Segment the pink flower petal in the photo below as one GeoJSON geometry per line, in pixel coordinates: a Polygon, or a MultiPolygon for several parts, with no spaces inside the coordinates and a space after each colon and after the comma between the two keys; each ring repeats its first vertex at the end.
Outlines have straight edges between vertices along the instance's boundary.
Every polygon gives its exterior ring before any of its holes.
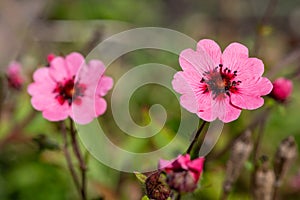
{"type": "Polygon", "coordinates": [[[113,79],[111,77],[103,76],[102,76],[98,84],[97,91],[96,93],[101,96],[105,96],[109,90],[111,90],[113,86],[113,79]]]}
{"type": "Polygon", "coordinates": [[[213,61],[211,58],[204,49],[200,49],[197,51],[195,51],[191,49],[186,49],[181,52],[179,58],[179,63],[183,70],[192,69],[193,69],[199,73],[199,74],[203,74],[205,72],[214,68],[215,66],[213,61]]]}
{"type": "Polygon", "coordinates": [[[53,85],[55,84],[54,80],[50,77],[49,72],[49,68],[43,67],[38,69],[34,72],[33,76],[33,80],[36,82],[41,83],[45,83],[53,85]]]}
{"type": "Polygon", "coordinates": [[[196,113],[198,109],[196,102],[196,97],[191,87],[183,76],[183,72],[179,72],[175,74],[172,83],[174,90],[181,94],[183,94],[180,98],[180,102],[183,107],[189,111],[193,113],[196,113]]]}
{"type": "Polygon", "coordinates": [[[264,66],[261,60],[256,58],[248,58],[248,49],[244,45],[237,43],[231,43],[224,51],[222,57],[222,63],[224,67],[228,68],[233,71],[235,71],[236,69],[239,78],[242,76],[247,76],[245,77],[252,76],[260,76],[263,74],[264,70],[264,66]]]}
{"type": "Polygon", "coordinates": [[[58,121],[65,120],[69,115],[69,106],[66,101],[63,105],[60,105],[54,98],[52,102],[48,104],[48,107],[44,109],[42,113],[44,118],[45,118],[50,121],[58,121]]]}
{"type": "Polygon", "coordinates": [[[197,171],[201,172],[203,170],[203,166],[205,159],[204,157],[201,157],[197,158],[188,163],[188,166],[189,168],[194,170],[197,171]]]}
{"type": "Polygon", "coordinates": [[[264,99],[261,97],[256,96],[252,96],[237,94],[233,94],[231,97],[231,103],[236,106],[245,109],[252,110],[256,109],[260,107],[264,104],[264,99]]]}
{"type": "Polygon", "coordinates": [[[158,168],[159,169],[172,168],[172,163],[173,163],[175,159],[168,161],[170,160],[159,159],[158,168]]]}
{"type": "Polygon", "coordinates": [[[95,117],[97,117],[101,115],[106,111],[107,105],[106,101],[102,98],[100,97],[96,97],[95,102],[95,117]]]}
{"type": "Polygon", "coordinates": [[[248,85],[242,84],[241,85],[238,90],[240,94],[241,93],[246,95],[257,96],[262,96],[266,95],[270,93],[273,87],[273,86],[270,80],[264,77],[262,77],[258,79],[258,80],[250,82],[248,85]]]}
{"type": "Polygon", "coordinates": [[[226,66],[226,64],[229,65],[231,65],[237,61],[241,59],[249,58],[248,57],[248,48],[243,45],[239,43],[231,43],[231,44],[227,46],[223,53],[222,58],[223,64],[227,67],[229,68],[231,66],[226,66]]]}
{"type": "Polygon", "coordinates": [[[188,164],[190,161],[190,155],[188,154],[184,154],[186,155],[179,155],[175,161],[174,160],[173,167],[176,169],[183,169],[188,170],[188,164]]]}
{"type": "Polygon", "coordinates": [[[242,109],[231,104],[230,100],[231,99],[227,98],[223,101],[219,102],[219,106],[221,107],[222,105],[222,108],[220,108],[221,112],[219,113],[218,118],[225,123],[228,123],[235,120],[240,116],[242,109]]]}
{"type": "Polygon", "coordinates": [[[197,52],[198,50],[201,54],[204,50],[213,62],[213,66],[215,67],[219,65],[221,62],[221,57],[222,55],[221,50],[219,46],[215,41],[207,39],[202,39],[204,40],[200,40],[197,45],[197,52]]]}
{"type": "Polygon", "coordinates": [[[95,118],[96,114],[96,110],[94,109],[95,101],[93,98],[87,97],[83,97],[85,98],[81,98],[81,100],[80,104],[72,104],[72,115],[71,115],[74,121],[79,124],[87,124],[89,123],[95,118]]]}
{"type": "Polygon", "coordinates": [[[84,61],[84,57],[80,54],[76,52],[74,52],[70,54],[65,57],[65,60],[67,65],[67,69],[69,77],[71,77],[75,75],[76,75],[76,74],[81,66],[83,65],[85,60],[84,61]]]}
{"type": "Polygon", "coordinates": [[[89,89],[93,90],[93,93],[95,93],[97,86],[102,77],[103,74],[105,70],[105,68],[102,62],[100,61],[95,60],[91,60],[88,65],[81,67],[78,78],[77,76],[74,82],[78,82],[85,84],[89,89]]]}
{"type": "Polygon", "coordinates": [[[72,78],[69,75],[66,62],[65,62],[64,58],[59,56],[60,57],[56,57],[51,61],[49,69],[49,74],[51,78],[57,82],[60,82],[66,79],[72,78]]]}
{"type": "MultiPolygon", "coordinates": [[[[244,80],[241,82],[245,82],[247,84],[248,84],[250,80],[251,82],[253,78],[257,78],[261,77],[264,71],[264,66],[263,62],[259,59],[255,58],[248,58],[246,59],[241,59],[236,61],[234,67],[232,64],[232,70],[237,70],[237,75],[238,73],[237,79],[244,80]]],[[[226,66],[225,63],[224,65],[226,66]]]]}
{"type": "Polygon", "coordinates": [[[205,159],[204,157],[200,157],[196,159],[195,159],[188,163],[188,167],[190,171],[191,171],[194,178],[195,178],[195,182],[198,182],[200,176],[203,170],[203,167],[205,159]]]}

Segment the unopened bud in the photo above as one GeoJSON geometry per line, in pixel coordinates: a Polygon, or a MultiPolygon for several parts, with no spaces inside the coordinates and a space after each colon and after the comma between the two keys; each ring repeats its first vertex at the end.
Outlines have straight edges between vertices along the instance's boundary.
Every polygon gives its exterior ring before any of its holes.
{"type": "Polygon", "coordinates": [[[292,92],[293,87],[293,83],[289,79],[281,78],[283,77],[276,79],[273,83],[273,89],[270,94],[271,97],[280,102],[284,102],[288,99],[292,92]]]}
{"type": "Polygon", "coordinates": [[[184,171],[180,172],[173,172],[167,175],[167,182],[170,187],[175,190],[179,192],[193,192],[197,187],[197,183],[192,175],[189,171],[184,171]]]}

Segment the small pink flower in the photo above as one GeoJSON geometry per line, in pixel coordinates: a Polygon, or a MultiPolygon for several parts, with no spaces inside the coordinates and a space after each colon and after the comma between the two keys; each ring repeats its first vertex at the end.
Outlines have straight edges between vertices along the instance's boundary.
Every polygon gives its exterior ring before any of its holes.
{"type": "Polygon", "coordinates": [[[281,78],[276,79],[273,83],[273,90],[271,92],[270,96],[272,97],[276,100],[280,102],[283,102],[287,100],[291,94],[293,89],[293,84],[291,80],[281,77],[281,78]]]}
{"type": "Polygon", "coordinates": [[[23,86],[24,80],[24,79],[21,74],[21,64],[15,61],[14,61],[10,63],[6,72],[6,76],[7,76],[8,83],[11,88],[19,90],[23,86]]]}
{"type": "Polygon", "coordinates": [[[169,161],[160,159],[159,164],[159,169],[160,169],[166,172],[167,176],[167,182],[170,187],[177,190],[181,192],[190,192],[196,189],[197,187],[197,183],[203,170],[204,160],[206,160],[202,157],[192,160],[190,160],[190,156],[191,155],[188,154],[184,155],[179,155],[176,159],[169,161]]]}
{"type": "Polygon", "coordinates": [[[42,112],[44,117],[50,121],[59,121],[71,117],[76,123],[85,124],[91,122],[92,120],[105,112],[107,106],[106,102],[102,97],[113,87],[113,81],[110,77],[104,76],[105,66],[100,60],[92,60],[86,65],[82,55],[78,53],[72,53],[64,57],[66,58],[58,56],[51,60],[49,67],[44,67],[36,70],[33,76],[34,82],[28,86],[28,92],[32,97],[31,102],[34,108],[42,112]]]}
{"type": "Polygon", "coordinates": [[[196,113],[201,119],[208,121],[213,121],[218,118],[225,123],[236,120],[239,116],[242,109],[254,110],[260,107],[264,104],[264,100],[261,96],[267,95],[272,89],[272,83],[266,78],[262,77],[264,70],[264,65],[262,61],[256,58],[249,58],[248,54],[248,50],[244,45],[237,43],[230,44],[222,53],[220,47],[212,40],[205,39],[199,41],[197,45],[197,50],[187,49],[180,53],[179,61],[183,71],[176,73],[172,83],[174,90],[181,94],[180,102],[182,106],[192,113],[196,113]]]}

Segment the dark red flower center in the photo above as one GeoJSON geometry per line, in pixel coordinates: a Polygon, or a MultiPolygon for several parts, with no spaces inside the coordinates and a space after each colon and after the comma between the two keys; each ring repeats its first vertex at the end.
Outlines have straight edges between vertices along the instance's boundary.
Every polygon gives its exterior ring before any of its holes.
{"type": "Polygon", "coordinates": [[[70,106],[74,101],[79,102],[80,100],[79,96],[80,97],[84,96],[84,91],[86,90],[86,86],[83,84],[75,83],[75,78],[73,75],[73,78],[65,81],[66,82],[58,82],[55,89],[54,88],[53,93],[57,93],[56,97],[55,98],[62,106],[66,101],[70,106]]]}
{"type": "Polygon", "coordinates": [[[242,82],[238,80],[238,81],[234,80],[237,76],[237,71],[231,71],[231,70],[227,68],[223,69],[223,65],[221,64],[215,68],[211,71],[206,72],[202,75],[204,76],[201,80],[200,82],[205,84],[200,87],[203,87],[203,93],[206,93],[210,91],[212,92],[214,98],[217,98],[218,96],[226,94],[226,95],[230,96],[230,93],[236,93],[238,90],[237,86],[242,82]]]}

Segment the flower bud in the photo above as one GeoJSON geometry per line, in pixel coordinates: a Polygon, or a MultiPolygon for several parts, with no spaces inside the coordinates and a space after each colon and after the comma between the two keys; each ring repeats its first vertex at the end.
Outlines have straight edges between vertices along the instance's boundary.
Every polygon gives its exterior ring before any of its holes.
{"type": "Polygon", "coordinates": [[[193,192],[197,187],[197,183],[191,173],[192,172],[187,171],[184,171],[180,172],[171,172],[171,173],[167,175],[167,182],[170,187],[175,190],[179,192],[193,192]]]}
{"type": "Polygon", "coordinates": [[[198,181],[202,173],[203,169],[204,161],[205,159],[202,157],[192,160],[191,161],[189,154],[184,155],[179,155],[176,159],[169,161],[164,160],[160,160],[159,164],[159,168],[164,171],[167,175],[167,182],[169,186],[173,189],[178,191],[179,192],[190,192],[194,191],[197,187],[198,181]]]}
{"type": "Polygon", "coordinates": [[[273,90],[271,92],[270,96],[276,100],[280,102],[284,102],[288,99],[292,92],[293,86],[293,82],[288,79],[286,79],[282,77],[277,79],[273,82],[273,90]]]}
{"type": "Polygon", "coordinates": [[[15,61],[14,61],[10,63],[6,72],[6,75],[9,86],[10,87],[17,90],[21,89],[23,85],[24,81],[24,80],[21,74],[21,64],[15,61]]]}
{"type": "Polygon", "coordinates": [[[47,62],[49,63],[57,56],[55,54],[51,53],[47,55],[47,62]]]}

